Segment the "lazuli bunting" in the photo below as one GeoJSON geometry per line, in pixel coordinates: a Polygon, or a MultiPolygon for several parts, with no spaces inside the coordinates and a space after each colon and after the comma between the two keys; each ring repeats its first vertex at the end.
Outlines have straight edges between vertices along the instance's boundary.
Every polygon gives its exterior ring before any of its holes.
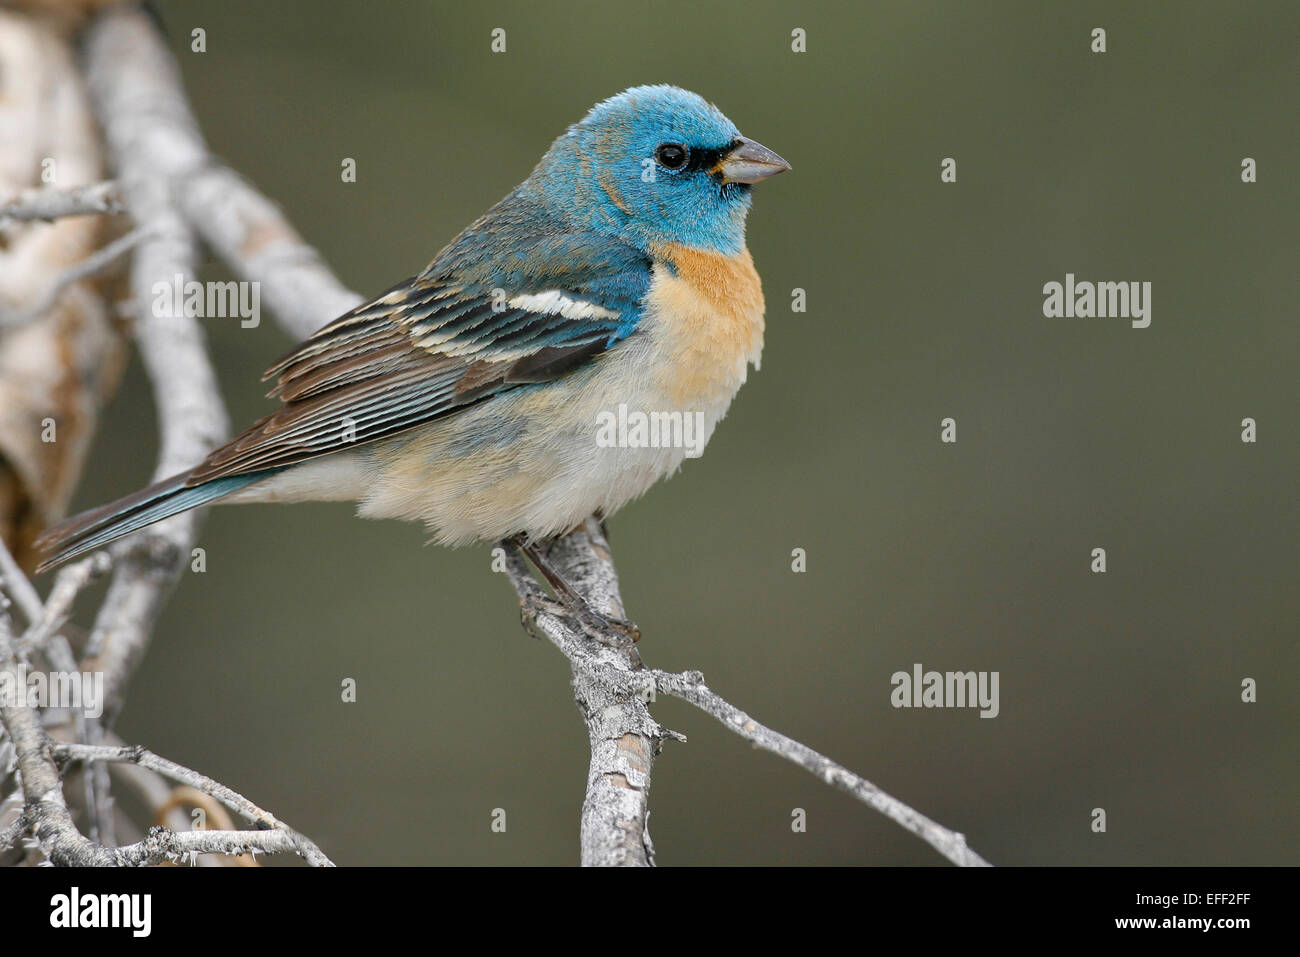
{"type": "Polygon", "coordinates": [[[510,539],[525,546],[568,532],[593,514],[607,517],[700,450],[760,355],[764,325],[763,292],[744,239],[752,184],[790,168],[778,154],[742,136],[726,115],[694,93],[662,85],[635,87],[600,103],[555,141],[526,180],[444,248],[424,271],[322,328],[265,373],[284,405],[215,451],[194,469],[50,528],[38,542],[46,569],[174,514],[209,503],[355,500],[362,517],[422,520],[442,545],[510,539]],[[646,435],[641,415],[663,426],[668,435],[646,435]],[[687,449],[679,422],[697,431],[687,449]]]}

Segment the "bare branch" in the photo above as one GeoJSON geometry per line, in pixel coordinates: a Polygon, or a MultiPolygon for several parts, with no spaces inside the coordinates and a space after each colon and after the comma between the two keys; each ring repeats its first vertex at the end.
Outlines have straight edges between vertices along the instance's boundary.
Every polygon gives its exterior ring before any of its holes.
{"type": "Polygon", "coordinates": [[[842,790],[876,810],[928,843],[952,863],[961,866],[990,866],[988,862],[968,847],[963,835],[943,827],[854,773],[807,746],[761,724],[708,688],[699,672],[675,674],[655,670],[652,675],[656,689],[685,701],[715,718],[727,728],[755,745],[802,767],[827,784],[842,790]]]}
{"type": "MultiPolygon", "coordinates": [[[[0,702],[0,720],[15,749],[29,829],[48,859],[57,864],[79,866],[104,866],[113,864],[112,856],[107,850],[83,837],[75,825],[65,799],[60,776],[49,751],[49,740],[41,726],[38,713],[28,706],[24,696],[19,693],[11,703],[0,702]]],[[[15,667],[6,598],[0,594],[0,670],[8,673],[10,687],[21,688],[23,683],[15,667]]]]}
{"type": "Polygon", "coordinates": [[[22,839],[28,835],[29,825],[25,808],[24,807],[13,821],[0,832],[0,853],[17,846],[22,839]]]}
{"type": "MultiPolygon", "coordinates": [[[[151,822],[178,831],[190,829],[190,819],[183,809],[183,803],[176,800],[178,791],[201,793],[187,786],[178,786],[168,781],[156,772],[133,763],[113,762],[95,762],[93,768],[109,772],[113,781],[129,788],[149,812],[151,822]]],[[[111,732],[104,732],[103,739],[106,744],[121,747],[124,743],[111,732]]],[[[219,859],[201,857],[197,862],[198,866],[224,866],[219,859]]],[[[221,827],[231,830],[235,829],[233,823],[229,823],[227,818],[227,823],[220,823],[221,827]]],[[[205,797],[215,807],[221,807],[212,797],[205,797]]]]}
{"type": "Polygon", "coordinates": [[[266,304],[282,328],[297,339],[306,338],[329,321],[345,313],[361,302],[363,297],[341,285],[315,249],[305,243],[276,206],[227,166],[210,157],[204,166],[175,184],[176,196],[190,223],[241,279],[259,283],[266,304]]]}
{"type": "Polygon", "coordinates": [[[73,603],[81,590],[111,569],[111,559],[107,552],[95,552],[86,558],[62,569],[57,577],[38,619],[32,622],[22,637],[16,644],[16,652],[20,658],[25,658],[38,649],[62,628],[71,612],[73,603]]]}
{"type": "Polygon", "coordinates": [[[186,785],[212,797],[228,808],[258,826],[261,832],[269,830],[282,831],[291,837],[291,843],[288,848],[315,866],[333,866],[329,860],[312,841],[232,789],[198,772],[161,757],[141,747],[135,746],[98,746],[69,743],[56,743],[51,745],[51,751],[56,758],[92,762],[120,762],[134,764],[186,785]]]}
{"type": "MultiPolygon", "coordinates": [[[[174,813],[187,806],[203,812],[209,828],[226,831],[237,830],[227,809],[211,796],[187,785],[178,785],[170,790],[166,798],[156,809],[155,823],[160,826],[168,827],[167,819],[174,813]]],[[[253,854],[245,854],[234,857],[220,856],[218,866],[227,862],[234,866],[260,866],[253,854]]],[[[95,768],[107,773],[108,764],[96,763],[95,768]]]]}
{"type": "Polygon", "coordinates": [[[148,836],[139,843],[119,848],[113,852],[113,864],[117,866],[148,866],[168,862],[187,861],[200,854],[219,854],[235,856],[262,853],[294,853],[298,851],[290,834],[282,830],[250,831],[200,830],[176,832],[164,827],[157,826],[150,829],[148,836]]]}
{"type": "MultiPolygon", "coordinates": [[[[12,702],[0,699],[0,720],[14,747],[21,776],[25,807],[19,819],[3,829],[0,851],[12,845],[26,833],[32,833],[51,862],[78,866],[155,863],[188,853],[203,852],[204,843],[181,836],[173,841],[170,830],[136,845],[111,851],[80,833],[67,807],[59,764],[75,761],[96,765],[119,762],[136,766],[203,792],[256,825],[258,836],[274,832],[277,836],[249,841],[245,838],[232,838],[216,846],[238,846],[239,851],[216,850],[212,853],[276,852],[282,850],[298,854],[314,866],[333,866],[313,842],[237,792],[207,776],[138,747],[97,745],[51,740],[42,727],[38,713],[28,706],[25,696],[18,693],[12,702]]],[[[10,631],[7,596],[0,594],[0,670],[7,672],[10,687],[23,688],[10,631]]],[[[102,783],[87,803],[93,813],[107,790],[102,783]]],[[[44,613],[36,613],[36,622],[51,620],[50,609],[57,598],[53,594],[44,613]]],[[[0,541],[0,557],[9,554],[0,541]]],[[[84,575],[73,575],[72,579],[84,582],[84,575]]],[[[20,572],[16,580],[27,583],[20,572]]]]}
{"type": "MultiPolygon", "coordinates": [[[[172,201],[168,175],[175,167],[190,168],[203,157],[158,132],[172,125],[193,123],[179,89],[175,65],[148,18],[137,9],[119,8],[104,12],[89,28],[84,46],[89,88],[127,204],[149,238],[139,246],[132,268],[131,287],[137,306],[136,341],[154,392],[160,427],[160,453],[154,477],[157,481],[195,465],[226,434],[227,422],[201,328],[193,316],[156,314],[152,308],[154,283],[184,282],[194,275],[195,239],[172,201]]],[[[181,572],[197,534],[199,515],[188,511],[128,537],[114,549],[118,567],[92,631],[88,653],[95,655],[94,667],[105,674],[104,724],[110,725],[122,703],[126,684],[148,644],[154,621],[181,572]]]]}
{"type": "MultiPolygon", "coordinates": [[[[62,274],[55,286],[28,311],[42,312],[66,284],[101,268],[130,248],[138,247],[130,279],[137,308],[136,339],[157,403],[162,445],[155,477],[165,477],[194,464],[225,434],[226,420],[200,328],[191,316],[159,314],[151,309],[154,283],[183,281],[194,274],[196,239],[173,202],[174,178],[202,162],[205,152],[191,150],[192,141],[164,134],[192,122],[170,56],[149,20],[135,11],[112,11],[99,18],[88,32],[85,55],[89,84],[121,185],[112,196],[130,202],[140,229],[62,274]]],[[[52,863],[82,865],[157,863],[199,853],[295,852],[317,866],[331,864],[315,844],[236,792],[207,777],[138,748],[112,747],[93,743],[105,733],[97,723],[74,714],[76,742],[54,742],[46,735],[37,712],[23,699],[0,709],[0,717],[16,758],[23,797],[21,817],[3,829],[7,847],[29,832],[52,863]],[[111,841],[112,805],[105,768],[114,761],[180,781],[250,819],[259,831],[178,833],[158,827],[141,843],[111,850],[81,835],[69,810],[57,761],[85,761],[86,804],[93,831],[111,841]]],[[[144,651],[157,614],[185,562],[197,527],[196,516],[187,514],[127,539],[115,549],[117,571],[88,643],[89,667],[105,672],[107,720],[120,708],[126,682],[144,651]]],[[[45,605],[0,542],[0,576],[22,606],[29,626],[20,650],[42,650],[59,669],[78,666],[59,632],[80,589],[109,566],[103,553],[63,571],[45,605]]],[[[63,195],[8,207],[16,218],[106,202],[104,189],[72,197],[63,195]]],[[[10,634],[6,598],[0,598],[0,666],[16,679],[17,652],[10,634]]]]}
{"type": "MultiPolygon", "coordinates": [[[[571,660],[575,701],[587,727],[591,752],[586,792],[581,813],[580,832],[581,863],[585,866],[644,866],[653,864],[653,847],[648,833],[649,793],[653,763],[666,739],[682,737],[661,727],[650,714],[646,701],[650,684],[644,679],[636,652],[595,643],[560,610],[552,612],[519,555],[507,554],[506,570],[519,595],[525,616],[571,660]]],[[[612,558],[598,522],[589,518],[584,527],[554,544],[546,557],[564,572],[567,581],[601,612],[622,618],[624,613],[612,558]]]]}
{"type": "Polygon", "coordinates": [[[0,206],[0,229],[14,222],[43,221],[48,222],[69,216],[122,213],[125,208],[122,195],[117,183],[109,181],[69,189],[37,188],[25,190],[13,199],[0,206]]]}
{"type": "MultiPolygon", "coordinates": [[[[802,767],[830,785],[847,792],[927,842],[952,863],[962,866],[988,866],[988,862],[967,846],[963,835],[943,827],[854,773],[807,746],[765,726],[708,689],[700,672],[677,674],[656,670],[635,670],[626,657],[593,641],[553,603],[545,601],[521,559],[508,555],[507,570],[521,600],[524,614],[571,661],[575,690],[592,738],[593,754],[584,816],[607,817],[605,835],[625,830],[632,813],[643,829],[649,808],[644,799],[649,783],[649,768],[664,739],[681,736],[664,730],[651,718],[645,702],[658,691],[689,702],[747,740],[802,767]],[[617,780],[625,767],[638,774],[643,766],[645,774],[640,803],[602,786],[612,781],[623,788],[637,783],[637,779],[617,780]],[[602,707],[595,716],[589,710],[591,701],[602,707]],[[625,744],[619,729],[632,736],[625,744]],[[653,749],[647,752],[642,742],[653,742],[653,749]]],[[[549,555],[570,582],[585,594],[595,595],[602,610],[621,615],[616,578],[611,585],[612,561],[597,523],[590,519],[584,528],[565,539],[549,555]]],[[[638,863],[603,847],[594,847],[589,861],[587,831],[583,831],[583,863],[638,863]]]]}
{"type": "MultiPolygon", "coordinates": [[[[276,205],[212,155],[193,116],[171,53],[150,22],[138,12],[127,10],[104,15],[93,29],[90,78],[102,94],[96,98],[104,121],[124,126],[132,121],[116,115],[116,108],[134,106],[139,115],[136,145],[142,150],[154,182],[165,189],[192,226],[242,279],[261,283],[266,303],[282,327],[297,338],[304,338],[362,301],[362,297],[341,284],[314,248],[303,241],[276,205]],[[122,84],[129,82],[146,100],[134,105],[123,97],[106,101],[102,87],[110,70],[122,74],[115,79],[122,84]],[[110,48],[131,62],[111,62],[104,54],[110,48]]],[[[128,188],[128,203],[139,221],[140,212],[128,188]]]]}

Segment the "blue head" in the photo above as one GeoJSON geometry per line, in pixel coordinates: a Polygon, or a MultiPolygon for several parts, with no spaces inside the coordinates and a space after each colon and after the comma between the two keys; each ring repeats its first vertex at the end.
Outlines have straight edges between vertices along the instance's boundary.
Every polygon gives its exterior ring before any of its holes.
{"type": "Polygon", "coordinates": [[[521,190],[575,224],[609,234],[647,251],[657,246],[677,244],[729,254],[741,251],[752,183],[790,168],[778,155],[743,136],[726,116],[698,95],[671,85],[634,87],[600,103],[554,142],[521,190]]]}

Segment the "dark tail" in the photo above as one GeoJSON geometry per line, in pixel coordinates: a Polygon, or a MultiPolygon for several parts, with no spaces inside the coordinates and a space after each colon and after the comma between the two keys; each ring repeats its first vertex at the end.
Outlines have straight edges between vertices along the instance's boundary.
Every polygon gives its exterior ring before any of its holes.
{"type": "Polygon", "coordinates": [[[38,573],[107,544],[134,531],[174,515],[212,502],[273,474],[279,469],[269,469],[244,474],[227,476],[189,487],[185,485],[188,473],[177,475],[104,506],[74,516],[46,530],[34,543],[42,559],[37,568],[38,573]]]}

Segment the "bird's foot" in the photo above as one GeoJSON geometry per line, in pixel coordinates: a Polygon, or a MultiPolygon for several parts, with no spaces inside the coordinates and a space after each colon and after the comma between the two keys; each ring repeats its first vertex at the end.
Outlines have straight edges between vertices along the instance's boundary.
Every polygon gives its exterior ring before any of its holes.
{"type": "Polygon", "coordinates": [[[641,670],[644,666],[636,647],[641,635],[639,627],[633,621],[599,612],[578,596],[579,603],[570,607],[570,615],[590,638],[602,645],[621,653],[629,662],[633,670],[641,670]]]}
{"type": "Polygon", "coordinates": [[[582,606],[571,609],[572,616],[589,636],[602,643],[615,647],[629,647],[640,640],[641,634],[639,627],[633,621],[601,613],[583,601],[582,606]]]}
{"type": "Polygon", "coordinates": [[[558,600],[539,594],[530,594],[520,601],[521,621],[526,631],[534,638],[539,638],[534,627],[536,615],[542,613],[574,620],[590,638],[608,646],[618,648],[629,648],[639,640],[641,635],[640,629],[634,622],[600,612],[579,596],[564,596],[558,600]]]}
{"type": "Polygon", "coordinates": [[[598,611],[577,590],[572,587],[552,564],[542,549],[522,535],[518,535],[502,543],[508,547],[520,549],[532,561],[555,592],[556,600],[552,600],[539,594],[531,595],[521,602],[521,613],[526,620],[535,610],[543,610],[570,618],[580,625],[589,637],[613,647],[631,648],[640,638],[640,628],[631,621],[598,611]]]}
{"type": "Polygon", "coordinates": [[[544,637],[536,632],[536,618],[538,614],[544,613],[559,617],[564,617],[568,616],[568,610],[562,603],[540,593],[531,593],[520,599],[520,618],[522,626],[528,635],[539,640],[544,637]]]}

